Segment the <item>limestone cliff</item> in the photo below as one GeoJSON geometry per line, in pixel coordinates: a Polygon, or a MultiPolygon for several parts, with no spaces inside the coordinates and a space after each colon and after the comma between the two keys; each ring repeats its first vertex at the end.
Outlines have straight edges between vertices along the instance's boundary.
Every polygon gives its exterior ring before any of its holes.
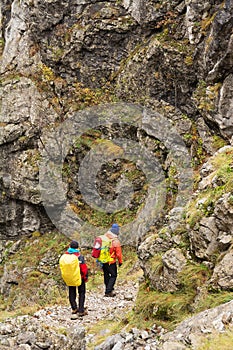
{"type": "MultiPolygon", "coordinates": [[[[149,278],[152,286],[160,290],[175,291],[180,285],[178,275],[184,268],[189,259],[205,263],[212,271],[211,284],[217,288],[232,289],[232,190],[229,179],[218,173],[217,169],[227,162],[226,174],[232,174],[232,150],[230,146],[233,133],[232,104],[233,81],[232,62],[233,42],[232,37],[233,1],[207,0],[202,2],[195,0],[176,0],[172,1],[138,0],[107,1],[85,0],[21,0],[2,0],[0,6],[1,93],[0,133],[0,178],[1,190],[0,237],[3,242],[38,231],[45,232],[55,227],[44,208],[39,185],[40,159],[45,147],[44,132],[55,128],[71,118],[72,114],[91,106],[110,106],[118,102],[139,106],[152,113],[147,126],[142,121],[125,129],[106,117],[102,125],[98,126],[67,155],[62,177],[66,180],[66,193],[76,213],[88,211],[82,201],[77,183],[77,168],[90,147],[104,139],[126,138],[148,148],[153,156],[158,158],[169,184],[162,213],[150,226],[147,237],[143,238],[138,250],[145,276],[149,278]],[[158,115],[165,118],[175,126],[181,139],[178,143],[178,152],[182,141],[188,151],[196,175],[193,191],[194,215],[191,207],[186,207],[186,218],[180,219],[175,203],[178,185],[176,176],[179,169],[175,169],[165,141],[151,134],[152,123],[158,115]],[[219,157],[215,154],[222,146],[229,146],[222,151],[225,155],[217,166],[212,166],[209,157],[219,157]],[[153,258],[157,253],[161,258],[161,270],[153,269],[153,258]],[[206,189],[216,191],[216,187],[220,191],[213,198],[208,195],[203,199],[201,195],[206,189]]],[[[127,216],[136,217],[138,210],[147,196],[145,176],[132,162],[118,162],[114,159],[113,166],[106,165],[99,171],[97,186],[105,200],[114,199],[114,182],[120,178],[119,173],[131,169],[134,190],[136,194],[128,207],[127,216]]]]}

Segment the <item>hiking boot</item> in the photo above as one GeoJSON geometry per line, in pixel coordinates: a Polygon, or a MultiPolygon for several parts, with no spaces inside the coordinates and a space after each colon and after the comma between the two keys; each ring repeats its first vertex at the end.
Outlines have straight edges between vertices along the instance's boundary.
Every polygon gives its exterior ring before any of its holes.
{"type": "Polygon", "coordinates": [[[88,313],[85,309],[84,312],[78,312],[78,316],[81,317],[86,316],[84,315],[88,315],[88,313]]]}
{"type": "Polygon", "coordinates": [[[77,312],[76,314],[72,314],[71,316],[71,320],[77,320],[79,317],[77,312]]]}
{"type": "Polygon", "coordinates": [[[72,314],[77,314],[78,313],[78,309],[74,309],[73,311],[72,309],[72,314]]]}
{"type": "Polygon", "coordinates": [[[105,293],[105,297],[115,297],[116,296],[116,292],[115,294],[112,290],[110,293],[105,293]]]}

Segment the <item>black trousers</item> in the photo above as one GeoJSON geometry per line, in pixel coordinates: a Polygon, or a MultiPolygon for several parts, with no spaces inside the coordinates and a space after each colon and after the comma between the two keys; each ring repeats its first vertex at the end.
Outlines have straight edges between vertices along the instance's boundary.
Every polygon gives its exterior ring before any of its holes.
{"type": "Polygon", "coordinates": [[[103,265],[104,280],[105,288],[105,293],[107,294],[113,291],[114,287],[117,277],[117,267],[116,263],[111,264],[105,263],[103,265]]]}
{"type": "Polygon", "coordinates": [[[69,299],[72,310],[74,310],[78,308],[79,312],[84,312],[85,295],[86,291],[86,286],[84,280],[82,280],[82,282],[80,286],[78,286],[79,302],[78,300],[79,307],[77,307],[76,297],[77,295],[77,287],[73,286],[69,286],[69,299]]]}

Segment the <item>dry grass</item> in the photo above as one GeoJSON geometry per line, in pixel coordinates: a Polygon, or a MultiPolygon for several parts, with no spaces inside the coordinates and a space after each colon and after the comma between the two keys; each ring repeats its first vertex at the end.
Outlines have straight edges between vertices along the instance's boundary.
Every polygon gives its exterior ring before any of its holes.
{"type": "Polygon", "coordinates": [[[225,333],[217,334],[213,334],[209,336],[208,335],[208,339],[203,339],[202,345],[200,347],[199,346],[197,350],[232,350],[233,348],[233,328],[229,328],[225,333]]]}

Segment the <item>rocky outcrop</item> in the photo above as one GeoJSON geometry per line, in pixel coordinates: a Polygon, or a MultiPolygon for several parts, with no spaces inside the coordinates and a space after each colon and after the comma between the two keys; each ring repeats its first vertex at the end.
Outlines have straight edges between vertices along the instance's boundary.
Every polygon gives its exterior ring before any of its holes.
{"type": "Polygon", "coordinates": [[[225,290],[232,290],[233,288],[232,264],[232,250],[228,251],[227,251],[219,263],[217,263],[214,269],[212,277],[210,282],[216,289],[225,290]]]}
{"type": "MultiPolygon", "coordinates": [[[[68,201],[69,209],[61,219],[73,228],[74,222],[80,222],[79,214],[100,226],[112,212],[105,211],[106,217],[102,220],[85,202],[78,184],[80,165],[92,147],[97,154],[104,140],[123,139],[122,146],[131,140],[147,151],[147,158],[158,176],[157,184],[150,193],[142,171],[137,170],[143,163],[137,148],[138,162],[122,161],[113,146],[104,149],[104,153],[116,154],[115,158],[104,158],[103,168],[98,164],[98,175],[95,184],[104,200],[115,201],[119,190],[126,188],[134,191],[133,201],[129,193],[124,223],[138,216],[138,221],[133,227],[133,232],[148,232],[137,237],[138,251],[141,266],[152,287],[160,291],[175,292],[182,287],[181,275],[189,263],[202,263],[209,268],[210,276],[205,288],[232,290],[232,188],[225,173],[232,174],[232,152],[230,145],[233,136],[232,117],[232,31],[233,5],[232,0],[199,2],[195,0],[154,1],[148,0],[98,1],[94,0],[62,1],[3,0],[0,5],[0,71],[1,75],[0,132],[0,239],[6,241],[10,239],[16,240],[23,235],[31,236],[35,231],[45,232],[56,227],[56,219],[53,223],[42,199],[43,190],[47,191],[51,213],[59,213],[68,201]],[[96,130],[86,131],[81,141],[70,136],[75,144],[65,157],[63,153],[70,140],[61,145],[58,141],[64,130],[58,128],[81,110],[84,121],[90,121],[100,117],[101,125],[89,124],[96,130]],[[59,168],[61,174],[59,183],[63,197],[49,186],[45,189],[39,186],[41,160],[48,149],[52,150],[57,147],[61,147],[60,153],[47,158],[47,163],[59,168]],[[184,208],[187,201],[180,179],[191,164],[201,178],[195,180],[194,193],[188,193],[191,205],[184,208]],[[159,197],[158,189],[163,194],[163,198],[144,210],[151,209],[150,215],[154,221],[147,224],[137,211],[142,208],[145,200],[159,197]],[[208,157],[217,157],[219,148],[226,156],[219,164],[229,161],[228,168],[218,173],[208,157]],[[134,117],[119,123],[123,103],[134,107],[134,117]],[[50,149],[46,148],[47,136],[50,132],[54,136],[50,149]],[[107,104],[109,113],[98,114],[101,108],[107,104]],[[87,113],[85,108],[99,105],[97,109],[87,113]],[[184,153],[190,155],[190,164],[183,157],[184,153]],[[60,202],[53,205],[54,200],[58,195],[60,202]],[[157,205],[162,211],[157,215],[157,205]],[[121,187],[114,186],[120,180],[121,187]],[[151,159],[157,158],[156,166],[151,159]]],[[[8,293],[8,288],[17,281],[6,264],[1,287],[2,293],[8,293]]],[[[41,261],[39,268],[45,275],[48,267],[41,261]]],[[[54,173],[50,173],[50,184],[56,181],[54,173]]],[[[0,246],[1,255],[4,257],[5,243],[0,246]]],[[[93,172],[86,170],[84,180],[93,172]]],[[[93,187],[87,186],[88,192],[93,193],[93,187]]],[[[83,124],[76,123],[81,130],[83,124]]],[[[189,179],[194,175],[190,170],[189,179]]]]}
{"type": "MultiPolygon", "coordinates": [[[[178,290],[180,286],[180,282],[178,276],[185,266],[187,261],[181,250],[176,248],[173,248],[166,251],[161,257],[161,261],[157,261],[152,257],[156,254],[154,252],[151,259],[147,260],[141,260],[141,265],[145,275],[150,281],[150,286],[155,289],[160,291],[173,292],[178,290]]],[[[139,248],[143,250],[144,246],[139,248]]]]}
{"type": "Polygon", "coordinates": [[[233,316],[232,309],[233,303],[229,302],[219,307],[207,310],[183,322],[181,322],[175,330],[171,332],[164,332],[163,328],[154,326],[150,331],[140,331],[134,328],[129,334],[121,333],[107,338],[107,341],[94,348],[97,350],[123,349],[132,350],[136,349],[161,350],[179,350],[198,349],[203,342],[207,334],[209,335],[218,333],[222,333],[232,326],[233,316]]]}
{"type": "Polygon", "coordinates": [[[232,205],[229,203],[230,193],[227,193],[217,201],[213,214],[212,216],[202,218],[198,224],[197,223],[196,229],[190,230],[190,240],[192,249],[197,257],[203,259],[211,260],[212,255],[218,252],[224,252],[229,248],[232,243],[232,205]]]}
{"type": "MultiPolygon", "coordinates": [[[[200,171],[200,176],[197,189],[191,198],[184,211],[186,215],[180,216],[180,212],[173,209],[167,217],[167,221],[163,228],[145,238],[138,248],[138,254],[145,277],[149,279],[151,287],[161,291],[175,291],[180,289],[183,285],[182,275],[189,264],[204,264],[209,271],[209,278],[204,282],[205,288],[215,290],[232,290],[232,218],[232,146],[224,146],[204,163],[200,171]]],[[[199,294],[198,288],[195,287],[195,294],[199,294]]],[[[195,305],[195,297],[193,301],[195,305]]]]}
{"type": "Polygon", "coordinates": [[[38,185],[38,166],[42,143],[41,134],[44,129],[67,118],[67,113],[89,105],[110,101],[112,97],[141,104],[161,113],[170,118],[170,110],[174,110],[172,119],[180,129],[181,125],[186,124],[183,136],[186,143],[192,150],[194,158],[197,150],[196,137],[192,136],[192,123],[197,120],[195,133],[199,134],[203,149],[210,153],[214,153],[213,137],[215,131],[220,132],[221,136],[229,140],[232,135],[231,125],[232,53],[231,47],[232,41],[230,28],[232,19],[232,2],[228,0],[222,5],[220,1],[210,2],[206,1],[200,5],[195,0],[183,1],[164,1],[155,3],[151,1],[124,1],[115,3],[111,1],[65,1],[45,2],[25,1],[21,2],[4,0],[1,5],[1,74],[2,78],[1,95],[1,177],[3,217],[1,221],[2,235],[12,236],[49,228],[51,224],[43,211],[38,185]],[[36,223],[29,226],[24,224],[28,210],[34,218],[36,223]],[[184,116],[191,124],[184,123],[184,116]],[[13,226],[16,221],[18,229],[13,226]]]}
{"type": "Polygon", "coordinates": [[[9,347],[13,349],[23,349],[28,350],[37,348],[38,349],[78,349],[82,350],[86,349],[85,342],[85,329],[79,325],[74,325],[68,328],[59,331],[59,328],[50,329],[46,324],[46,318],[44,324],[39,320],[37,319],[37,315],[33,316],[34,317],[24,316],[19,317],[12,320],[8,320],[7,322],[0,324],[0,342],[2,350],[9,349],[9,347]]]}
{"type": "Polygon", "coordinates": [[[212,309],[207,310],[198,314],[193,317],[182,322],[180,324],[173,332],[168,333],[162,337],[163,346],[160,348],[164,350],[168,349],[172,342],[176,342],[177,349],[187,349],[185,348],[197,349],[201,345],[206,333],[210,334],[213,332],[224,332],[228,327],[232,325],[232,308],[233,302],[231,301],[220,306],[212,309]]]}

